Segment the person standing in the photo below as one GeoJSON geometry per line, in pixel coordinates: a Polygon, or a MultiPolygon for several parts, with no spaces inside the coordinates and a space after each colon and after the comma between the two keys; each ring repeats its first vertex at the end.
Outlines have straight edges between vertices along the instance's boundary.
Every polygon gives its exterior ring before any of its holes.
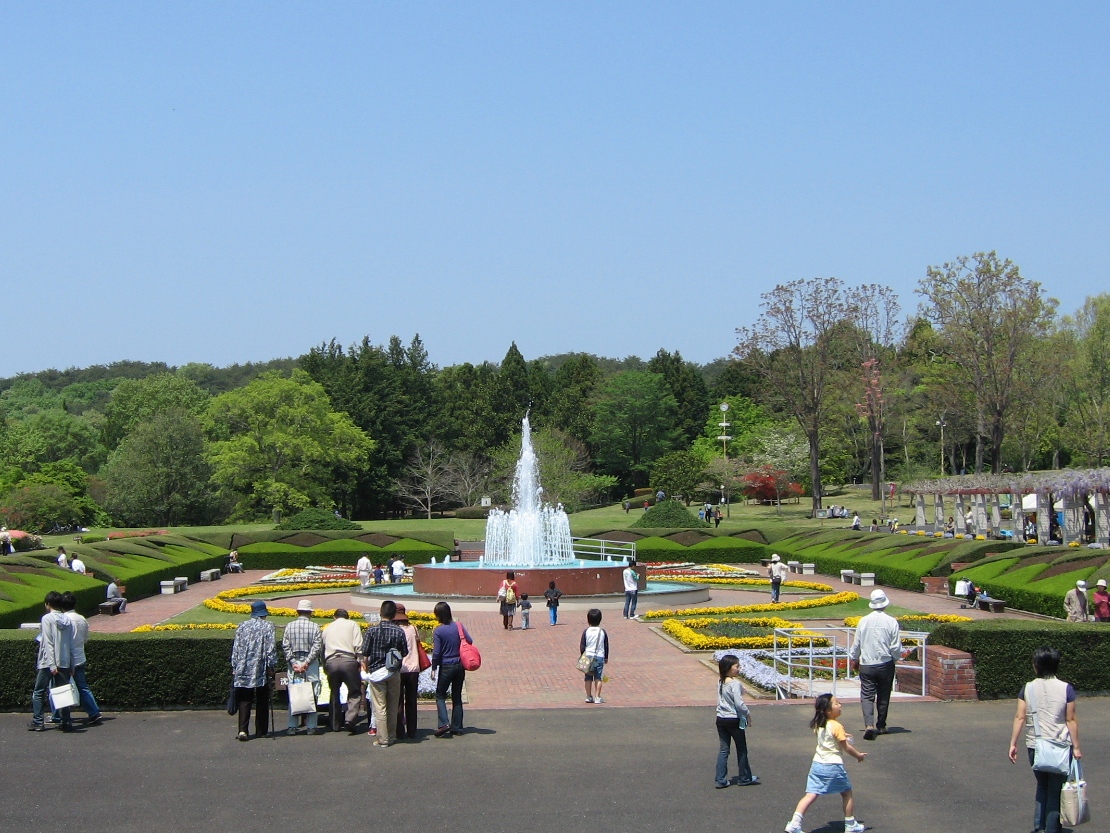
{"type": "Polygon", "coordinates": [[[473,640],[463,625],[453,620],[450,604],[439,601],[433,610],[439,624],[433,632],[433,653],[431,659],[431,675],[436,684],[437,728],[434,733],[437,738],[461,734],[463,730],[463,710],[462,689],[466,672],[462,665],[461,654],[462,639],[473,645],[473,640]],[[447,693],[450,688],[452,707],[449,721],[446,703],[447,693]]]}
{"type": "Polygon", "coordinates": [[[857,531],[861,531],[861,519],[857,512],[855,513],[852,520],[851,529],[857,531]]]}
{"type": "Polygon", "coordinates": [[[521,630],[530,629],[530,614],[532,606],[528,594],[521,594],[519,605],[522,624],[521,630]]]}
{"type": "Polygon", "coordinates": [[[12,554],[14,551],[11,536],[6,526],[0,526],[0,556],[12,554]]]}
{"type": "Polygon", "coordinates": [[[771,555],[771,563],[768,569],[768,574],[770,581],[772,599],[772,603],[779,603],[782,582],[788,572],[788,567],[782,563],[779,555],[776,553],[771,555]]]}
{"type": "Polygon", "coordinates": [[[77,687],[81,704],[88,716],[85,726],[99,725],[102,721],[102,716],[94,695],[87,683],[86,674],[87,661],[85,647],[88,638],[89,628],[87,619],[75,610],[76,600],[74,593],[66,591],[61,597],[61,608],[73,628],[73,645],[71,678],[77,687]]]}
{"type": "Polygon", "coordinates": [[[69,558],[64,546],[59,546],[57,549],[56,562],[59,567],[64,570],[69,570],[69,558]]]}
{"type": "Polygon", "coordinates": [[[379,585],[384,583],[385,573],[381,566],[376,565],[373,569],[374,584],[379,585]]]}
{"type": "MultiPolygon", "coordinates": [[[[45,731],[44,717],[49,699],[49,688],[67,684],[73,663],[73,625],[62,611],[62,595],[56,591],[49,591],[44,600],[46,611],[40,622],[35,682],[32,697],[33,717],[29,729],[38,732],[45,731]]],[[[62,708],[61,713],[62,732],[73,732],[70,708],[62,708]]]]}
{"type": "Polygon", "coordinates": [[[393,621],[404,633],[409,652],[404,656],[400,671],[400,691],[397,718],[397,738],[402,739],[415,739],[417,730],[418,683],[420,671],[419,635],[417,629],[409,621],[405,604],[397,603],[393,621]]]}
{"type": "MultiPolygon", "coordinates": [[[[313,606],[311,600],[305,599],[298,602],[296,619],[284,628],[282,646],[289,672],[289,683],[300,680],[308,682],[312,686],[314,701],[319,698],[321,690],[320,659],[323,650],[322,631],[319,625],[312,620],[313,606]]],[[[312,735],[320,734],[318,727],[318,711],[314,709],[306,715],[306,729],[312,735]]],[[[290,705],[287,734],[296,735],[301,722],[301,714],[292,714],[292,705],[290,705]]]]}
{"type": "Polygon", "coordinates": [[[730,746],[735,743],[738,767],[737,784],[742,786],[759,785],[760,779],[751,773],[746,744],[746,729],[752,725],[750,712],[743,698],[743,688],[739,681],[739,658],[735,655],[727,654],[719,660],[719,676],[718,701],[716,713],[716,725],[720,745],[715,776],[716,788],[721,789],[730,786],[727,774],[730,746]]]}
{"type": "Polygon", "coordinates": [[[403,581],[405,574],[405,564],[402,558],[398,556],[392,563],[390,569],[391,569],[392,579],[393,583],[400,583],[403,581]]]}
{"type": "Polygon", "coordinates": [[[715,528],[719,528],[721,522],[723,518],[721,510],[718,508],[714,510],[713,517],[714,524],[715,528]]]}
{"type": "Polygon", "coordinates": [[[1087,586],[1085,581],[1078,580],[1075,587],[1066,593],[1064,601],[1064,606],[1067,622],[1086,622],[1089,618],[1088,609],[1087,586]]]}
{"type": "Polygon", "coordinates": [[[561,591],[557,589],[555,581],[552,580],[544,594],[546,601],[546,605],[549,611],[549,621],[552,626],[557,625],[559,601],[562,595],[561,591]]]}
{"type": "Polygon", "coordinates": [[[118,612],[123,613],[126,611],[127,599],[123,597],[121,588],[114,578],[107,586],[106,597],[108,601],[118,602],[118,612]]]}
{"type": "Polygon", "coordinates": [[[361,589],[365,590],[369,587],[371,574],[373,567],[368,555],[364,553],[359,559],[356,565],[356,575],[360,584],[361,589]]]}
{"type": "Polygon", "coordinates": [[[267,621],[268,609],[264,601],[258,600],[251,602],[251,616],[236,628],[232,651],[231,662],[238,718],[238,741],[249,741],[249,729],[252,706],[256,708],[255,727],[256,738],[266,736],[269,732],[269,717],[271,686],[277,662],[274,625],[267,621]]]}
{"type": "Polygon", "coordinates": [[[853,668],[859,674],[861,686],[861,704],[865,725],[864,740],[874,740],[878,734],[887,734],[887,719],[890,696],[895,677],[896,661],[901,658],[900,627],[898,621],[884,612],[890,601],[882,589],[877,589],[871,592],[869,606],[872,612],[863,617],[858,624],[849,654],[853,668]]]}
{"type": "Polygon", "coordinates": [[[514,571],[509,571],[499,587],[497,595],[500,604],[499,609],[503,619],[503,628],[512,630],[519,592],[514,571]]]}
{"type": "Polygon", "coordinates": [[[404,658],[408,652],[408,644],[404,632],[392,621],[396,613],[396,603],[390,599],[381,604],[379,624],[366,629],[362,646],[362,669],[369,674],[369,689],[377,731],[374,746],[385,748],[393,744],[397,735],[397,722],[400,694],[400,679],[399,672],[404,658]]]}
{"type": "Polygon", "coordinates": [[[1110,622],[1110,594],[1107,589],[1107,579],[1099,579],[1096,584],[1096,589],[1093,594],[1092,599],[1092,603],[1095,620],[1099,622],[1110,622]]]}
{"type": "Polygon", "coordinates": [[[635,561],[629,561],[622,573],[625,596],[623,618],[628,619],[635,619],[638,596],[639,575],[635,569],[635,561]]]}
{"type": "MultiPolygon", "coordinates": [[[[1076,709],[1076,694],[1073,686],[1056,678],[1060,657],[1059,650],[1044,645],[1033,652],[1033,665],[1037,678],[1025,685],[1019,693],[1009,749],[1009,760],[1017,764],[1019,738],[1024,734],[1030,766],[1034,764],[1036,740],[1040,738],[1071,745],[1071,756],[1077,760],[1083,758],[1080,747],[1076,709]]],[[[1046,833],[1061,833],[1060,793],[1068,775],[1061,773],[1044,772],[1035,769],[1036,789],[1034,811],[1034,829],[1046,833]]]]}
{"type": "Polygon", "coordinates": [[[362,681],[360,675],[359,653],[361,649],[362,633],[357,623],[351,620],[347,610],[337,607],[333,614],[333,621],[322,629],[322,640],[325,672],[329,681],[330,695],[330,726],[333,732],[341,728],[355,734],[362,697],[362,681]],[[345,714],[341,724],[339,711],[340,701],[340,689],[344,684],[347,690],[347,702],[345,714]]]}
{"type": "Polygon", "coordinates": [[[584,655],[592,661],[584,673],[584,679],[587,703],[595,703],[600,704],[604,702],[601,696],[604,677],[604,668],[609,659],[609,643],[607,634],[600,626],[602,619],[602,611],[596,608],[588,611],[587,617],[588,627],[583,631],[580,641],[580,655],[584,655]]]}

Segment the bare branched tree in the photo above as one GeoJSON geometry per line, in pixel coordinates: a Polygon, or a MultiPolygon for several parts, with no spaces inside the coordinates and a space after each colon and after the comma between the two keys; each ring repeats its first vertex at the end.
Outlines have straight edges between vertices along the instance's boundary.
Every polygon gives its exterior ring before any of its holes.
{"type": "Polygon", "coordinates": [[[447,465],[448,471],[448,479],[447,490],[449,495],[465,506],[474,506],[482,496],[488,493],[490,485],[491,463],[485,456],[463,451],[454,453],[450,457],[447,465]]]}
{"type": "Polygon", "coordinates": [[[902,326],[899,315],[901,309],[895,293],[891,288],[875,284],[866,284],[851,290],[856,318],[856,340],[857,360],[862,374],[863,394],[856,406],[857,412],[868,425],[872,495],[872,500],[880,501],[882,485],[886,478],[885,469],[884,437],[887,409],[885,388],[887,381],[884,371],[884,360],[892,356],[894,345],[901,340],[902,326]]]}
{"type": "Polygon", "coordinates": [[[427,518],[431,519],[434,507],[450,494],[451,475],[449,463],[450,457],[442,445],[434,440],[424,445],[418,446],[413,457],[395,484],[397,495],[406,503],[426,512],[427,518]]]}

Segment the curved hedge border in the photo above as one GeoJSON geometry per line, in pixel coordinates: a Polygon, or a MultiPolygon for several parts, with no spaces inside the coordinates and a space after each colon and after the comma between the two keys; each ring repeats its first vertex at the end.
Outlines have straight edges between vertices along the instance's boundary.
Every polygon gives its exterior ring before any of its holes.
{"type": "Polygon", "coordinates": [[[1040,646],[1049,645],[1061,651],[1060,678],[1072,683],[1077,690],[1088,693],[1107,693],[1110,689],[1110,630],[1105,624],[1056,623],[1014,619],[995,619],[955,624],[941,624],[933,632],[929,642],[969,652],[974,656],[977,691],[981,699],[1015,698],[1022,685],[1033,677],[1032,652],[1040,646]]]}

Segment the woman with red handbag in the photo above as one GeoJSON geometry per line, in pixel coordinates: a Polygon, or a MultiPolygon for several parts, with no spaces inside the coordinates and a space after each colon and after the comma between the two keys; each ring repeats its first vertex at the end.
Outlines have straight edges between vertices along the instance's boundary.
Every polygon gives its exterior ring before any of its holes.
{"type": "Polygon", "coordinates": [[[401,689],[398,708],[397,735],[399,739],[416,739],[417,717],[418,681],[420,672],[431,664],[420,645],[418,631],[409,621],[405,605],[397,602],[394,624],[398,625],[405,634],[408,646],[408,652],[402,661],[400,672],[400,681],[401,689]]]}
{"type": "Polygon", "coordinates": [[[436,737],[445,737],[462,733],[463,713],[462,688],[466,673],[461,654],[463,641],[471,645],[473,640],[462,624],[453,621],[450,605],[445,602],[438,602],[434,609],[434,614],[440,623],[433,632],[433,652],[431,660],[432,679],[436,681],[436,698],[438,726],[434,733],[436,737]],[[452,710],[449,722],[446,704],[447,690],[451,689],[452,710]]]}

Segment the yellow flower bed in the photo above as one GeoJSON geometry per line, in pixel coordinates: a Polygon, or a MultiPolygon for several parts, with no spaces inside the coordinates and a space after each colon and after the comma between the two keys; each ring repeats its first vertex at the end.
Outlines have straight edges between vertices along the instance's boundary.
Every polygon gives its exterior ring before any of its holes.
{"type": "MultiPolygon", "coordinates": [[[[650,581],[691,583],[702,584],[713,584],[727,586],[753,586],[770,587],[770,579],[752,578],[706,578],[671,576],[650,577],[650,581]]],[[[783,581],[781,586],[812,590],[820,592],[829,592],[833,590],[832,586],[825,584],[798,580],[794,581],[783,581]]]]}
{"type": "MultiPolygon", "coordinates": [[[[709,636],[698,631],[719,622],[734,623],[745,623],[755,627],[784,628],[799,628],[802,624],[775,617],[749,619],[741,618],[705,618],[680,621],[676,619],[668,619],[661,624],[663,631],[684,645],[696,650],[714,650],[734,648],[756,649],[774,647],[774,636],[738,637],[709,636]]],[[[816,632],[800,631],[796,635],[817,637],[812,641],[815,646],[825,646],[829,642],[816,632]]]]}
{"type": "MultiPolygon", "coordinates": [[[[896,617],[900,625],[907,626],[925,623],[958,623],[974,621],[969,617],[952,614],[916,614],[896,617]]],[[[844,619],[844,625],[848,627],[856,627],[863,616],[851,616],[844,619]]]]}
{"type": "MultiPolygon", "coordinates": [[[[221,591],[214,597],[204,601],[204,607],[220,612],[235,614],[250,614],[251,610],[250,604],[232,602],[228,600],[263,594],[303,591],[310,590],[348,588],[360,585],[358,581],[335,581],[265,585],[255,585],[221,591]]],[[[432,614],[412,611],[407,614],[411,623],[418,626],[434,627],[439,623],[432,614]]],[[[298,614],[295,608],[268,606],[270,615],[279,616],[294,617],[298,614]]],[[[335,608],[313,610],[312,618],[329,619],[334,617],[335,608]]],[[[363,615],[357,611],[349,611],[349,618],[355,620],[362,619],[363,615]]]]}
{"type": "Polygon", "coordinates": [[[136,627],[129,632],[133,633],[146,633],[158,631],[212,630],[234,630],[239,626],[235,623],[204,623],[202,624],[177,624],[155,625],[144,625],[136,627]]]}
{"type": "Polygon", "coordinates": [[[691,608],[683,610],[668,609],[648,611],[642,615],[642,619],[665,619],[677,617],[719,615],[750,613],[771,613],[783,611],[800,610],[846,603],[858,600],[859,596],[856,592],[846,591],[827,596],[784,603],[774,603],[712,607],[691,608]]]}

